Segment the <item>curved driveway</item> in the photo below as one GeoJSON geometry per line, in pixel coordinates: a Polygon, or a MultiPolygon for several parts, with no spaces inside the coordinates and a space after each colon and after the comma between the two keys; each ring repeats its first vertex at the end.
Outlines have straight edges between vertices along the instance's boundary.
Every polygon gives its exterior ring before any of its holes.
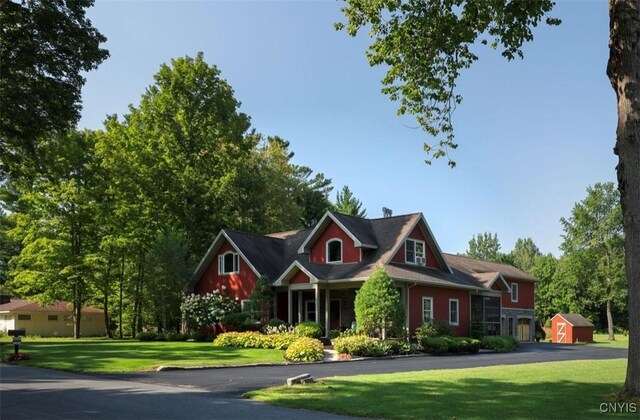
{"type": "Polygon", "coordinates": [[[566,346],[529,344],[512,353],[503,354],[483,353],[475,355],[444,356],[440,357],[423,356],[317,364],[182,370],[119,375],[79,374],[32,368],[2,365],[0,369],[0,416],[2,420],[25,419],[177,419],[244,418],[277,419],[337,419],[342,417],[321,413],[270,406],[259,402],[242,399],[241,394],[248,390],[283,384],[286,378],[303,373],[310,373],[314,378],[372,373],[386,373],[437,369],[460,368],[568,360],[626,358],[627,350],[586,346],[566,346]]]}

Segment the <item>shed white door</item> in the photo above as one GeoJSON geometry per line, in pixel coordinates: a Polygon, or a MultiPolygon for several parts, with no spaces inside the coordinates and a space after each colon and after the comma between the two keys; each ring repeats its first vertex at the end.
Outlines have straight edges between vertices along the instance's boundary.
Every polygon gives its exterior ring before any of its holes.
{"type": "Polygon", "coordinates": [[[566,323],[564,322],[559,322],[557,323],[556,342],[559,343],[566,343],[566,323]]]}

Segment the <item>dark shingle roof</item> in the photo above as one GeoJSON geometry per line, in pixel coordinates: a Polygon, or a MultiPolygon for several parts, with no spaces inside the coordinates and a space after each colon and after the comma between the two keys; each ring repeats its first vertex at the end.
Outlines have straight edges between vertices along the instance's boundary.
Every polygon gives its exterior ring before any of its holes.
{"type": "Polygon", "coordinates": [[[594,324],[593,324],[582,316],[578,314],[557,314],[557,316],[559,316],[563,318],[573,326],[576,327],[594,327],[594,324]]]}
{"type": "Polygon", "coordinates": [[[223,230],[260,274],[265,275],[270,279],[274,279],[278,277],[283,269],[283,257],[285,253],[285,240],[263,235],[227,230],[223,230]]]}
{"type": "Polygon", "coordinates": [[[370,220],[356,217],[334,212],[330,212],[347,230],[361,242],[364,247],[377,248],[378,246],[375,235],[371,226],[370,220]]]}
{"type": "Polygon", "coordinates": [[[510,265],[501,263],[479,260],[464,256],[444,253],[444,255],[450,266],[455,267],[461,271],[469,274],[499,272],[504,277],[510,279],[529,281],[534,282],[539,280],[529,274],[510,265]]]}

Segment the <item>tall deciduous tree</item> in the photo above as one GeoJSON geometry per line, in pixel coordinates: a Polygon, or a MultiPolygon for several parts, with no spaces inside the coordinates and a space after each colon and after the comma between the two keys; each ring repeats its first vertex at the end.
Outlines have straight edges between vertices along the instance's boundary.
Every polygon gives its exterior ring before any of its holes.
{"type": "Polygon", "coordinates": [[[469,247],[465,254],[472,258],[489,261],[500,261],[501,257],[500,249],[501,247],[498,238],[497,233],[492,234],[488,232],[484,232],[473,236],[469,243],[469,247]]]}
{"type": "Polygon", "coordinates": [[[565,232],[563,236],[564,240],[561,247],[570,261],[579,261],[579,276],[589,287],[593,300],[598,303],[606,306],[607,323],[610,340],[614,340],[613,306],[623,304],[627,297],[625,285],[624,256],[624,236],[619,195],[613,183],[598,183],[587,189],[587,196],[582,202],[575,204],[570,219],[560,219],[565,232]]]}
{"type": "Polygon", "coordinates": [[[33,161],[39,139],[49,132],[64,132],[73,127],[80,117],[80,96],[85,80],[82,74],[95,68],[108,57],[108,51],[99,47],[107,40],[91,23],[85,14],[86,9],[93,5],[93,0],[55,1],[23,0],[21,1],[1,1],[0,6],[0,60],[2,67],[0,74],[0,96],[4,104],[0,116],[0,173],[5,175],[23,171],[28,160],[33,161]]]}
{"type": "Polygon", "coordinates": [[[534,266],[535,266],[536,260],[542,254],[531,238],[518,238],[511,254],[511,258],[515,266],[526,272],[530,273],[534,266]]]}
{"type": "MultiPolygon", "coordinates": [[[[337,29],[344,29],[354,37],[360,29],[367,26],[374,41],[367,53],[370,65],[388,65],[389,69],[383,81],[383,91],[394,101],[400,101],[398,113],[414,115],[419,124],[427,133],[436,137],[435,144],[424,144],[429,164],[433,158],[446,157],[452,167],[456,164],[448,156],[449,151],[457,147],[453,136],[452,112],[463,99],[455,92],[456,82],[462,70],[471,66],[479,58],[470,50],[475,43],[490,44],[508,59],[523,55],[522,44],[533,39],[532,28],[545,19],[548,24],[557,25],[560,21],[547,16],[555,4],[550,0],[524,1],[476,1],[454,0],[437,1],[375,0],[370,1],[346,0],[347,5],[342,9],[347,18],[347,24],[337,23],[337,29]]],[[[614,150],[620,161],[617,167],[618,183],[622,205],[626,255],[625,263],[629,293],[630,342],[626,382],[620,394],[623,398],[640,398],[640,258],[640,183],[640,74],[637,70],[640,66],[640,0],[609,0],[610,30],[610,55],[606,72],[617,97],[618,120],[616,144],[614,150]]]]}
{"type": "Polygon", "coordinates": [[[366,217],[367,212],[363,205],[361,201],[354,196],[349,187],[345,185],[342,190],[337,193],[336,197],[335,210],[341,213],[358,217],[366,217]]]}

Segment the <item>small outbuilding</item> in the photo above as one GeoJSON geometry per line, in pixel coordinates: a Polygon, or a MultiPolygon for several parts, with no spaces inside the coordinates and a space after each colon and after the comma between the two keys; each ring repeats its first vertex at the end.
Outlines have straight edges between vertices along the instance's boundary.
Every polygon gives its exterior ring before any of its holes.
{"type": "Polygon", "coordinates": [[[556,314],[551,320],[551,337],[553,343],[563,343],[588,342],[593,342],[593,333],[594,325],[582,316],[578,314],[556,314]]]}

